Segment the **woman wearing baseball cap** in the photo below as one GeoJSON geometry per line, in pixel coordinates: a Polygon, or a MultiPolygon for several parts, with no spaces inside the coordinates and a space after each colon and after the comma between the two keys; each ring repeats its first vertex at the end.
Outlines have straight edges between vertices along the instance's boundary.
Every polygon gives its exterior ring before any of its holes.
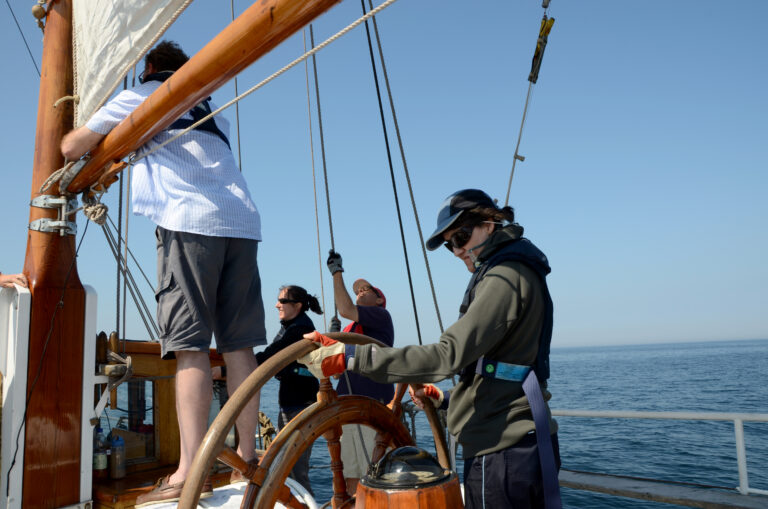
{"type": "Polygon", "coordinates": [[[556,422],[552,418],[546,402],[551,397],[545,381],[549,378],[549,351],[552,329],[552,303],[546,282],[550,268],[546,256],[523,235],[523,228],[514,221],[514,210],[510,207],[499,208],[485,192],[475,189],[465,189],[452,194],[443,203],[438,214],[437,227],[426,243],[428,249],[434,250],[443,245],[465,264],[472,274],[461,305],[459,319],[444,332],[437,343],[385,349],[376,345],[346,346],[316,332],[304,336],[325,345],[300,359],[317,377],[327,377],[347,369],[380,382],[436,382],[458,374],[460,379],[451,391],[444,392],[431,384],[412,396],[419,405],[428,397],[437,407],[447,408],[448,428],[462,446],[464,459],[465,506],[469,508],[492,507],[561,507],[557,475],[560,464],[556,422]]]}

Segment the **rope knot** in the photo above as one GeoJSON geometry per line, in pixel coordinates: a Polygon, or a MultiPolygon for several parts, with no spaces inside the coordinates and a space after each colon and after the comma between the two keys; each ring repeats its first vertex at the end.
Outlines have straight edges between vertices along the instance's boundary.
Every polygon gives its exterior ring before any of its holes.
{"type": "Polygon", "coordinates": [[[108,209],[107,205],[99,202],[83,206],[83,212],[86,217],[90,220],[94,222],[99,225],[104,225],[106,221],[108,209]]]}
{"type": "Polygon", "coordinates": [[[101,226],[105,224],[107,218],[108,208],[106,204],[100,202],[101,195],[106,191],[100,183],[97,190],[94,185],[91,188],[90,193],[83,193],[83,214],[90,220],[101,226]]]}

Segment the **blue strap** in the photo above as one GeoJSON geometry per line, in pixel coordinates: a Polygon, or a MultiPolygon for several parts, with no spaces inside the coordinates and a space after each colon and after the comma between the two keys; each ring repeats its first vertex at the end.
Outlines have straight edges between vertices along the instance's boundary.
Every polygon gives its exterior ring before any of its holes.
{"type": "Polygon", "coordinates": [[[534,419],[539,457],[541,466],[546,509],[558,509],[562,508],[558,477],[549,428],[549,422],[546,405],[535,373],[531,370],[523,382],[523,389],[528,401],[534,419]]]}

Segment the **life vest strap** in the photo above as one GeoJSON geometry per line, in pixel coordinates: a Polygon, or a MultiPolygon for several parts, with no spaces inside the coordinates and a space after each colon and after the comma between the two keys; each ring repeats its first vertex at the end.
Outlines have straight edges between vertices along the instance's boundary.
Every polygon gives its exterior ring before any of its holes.
{"type": "Polygon", "coordinates": [[[554,455],[549,426],[549,418],[546,405],[540,388],[538,379],[530,366],[519,365],[486,359],[485,357],[481,357],[476,361],[475,372],[479,376],[517,382],[523,382],[523,390],[530,406],[535,426],[538,452],[541,466],[546,509],[562,509],[562,503],[559,489],[557,468],[554,461],[554,455]]]}
{"type": "Polygon", "coordinates": [[[531,366],[520,365],[487,359],[483,356],[478,359],[475,366],[475,373],[480,376],[516,382],[523,382],[528,374],[531,370],[531,366]]]}
{"type": "Polygon", "coordinates": [[[301,367],[296,367],[292,370],[294,374],[301,376],[312,377],[314,378],[314,376],[306,367],[300,366],[301,367]]]}

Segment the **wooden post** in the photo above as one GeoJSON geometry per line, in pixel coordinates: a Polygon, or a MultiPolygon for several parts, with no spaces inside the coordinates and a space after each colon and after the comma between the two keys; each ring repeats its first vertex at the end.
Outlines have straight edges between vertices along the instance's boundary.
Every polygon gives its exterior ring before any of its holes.
{"type": "MultiPolygon", "coordinates": [[[[75,236],[29,231],[24,271],[28,278],[32,299],[29,339],[29,366],[27,378],[28,403],[24,439],[25,446],[23,462],[19,461],[15,468],[24,468],[22,494],[24,507],[49,508],[66,506],[80,502],[81,419],[83,371],[83,347],[85,296],[75,265],[75,236]]],[[[59,147],[62,136],[72,125],[73,112],[71,102],[54,108],[54,102],[63,96],[72,94],[71,0],[50,2],[45,28],[31,193],[32,198],[38,196],[40,185],[64,162],[59,147]]],[[[30,221],[44,217],[56,218],[57,210],[31,207],[30,221]]]]}

